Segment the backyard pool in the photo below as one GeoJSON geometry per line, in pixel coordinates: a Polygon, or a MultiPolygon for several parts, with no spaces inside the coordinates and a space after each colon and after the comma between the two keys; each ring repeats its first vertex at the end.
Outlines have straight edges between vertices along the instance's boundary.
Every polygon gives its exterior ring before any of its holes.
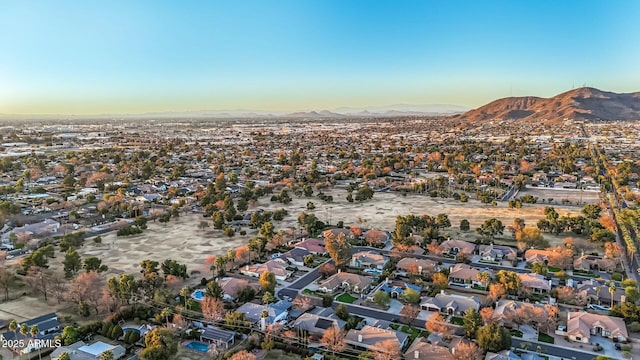
{"type": "Polygon", "coordinates": [[[197,301],[201,301],[204,297],[205,295],[205,291],[202,289],[197,289],[199,290],[195,290],[191,295],[192,298],[197,301]]]}
{"type": "Polygon", "coordinates": [[[612,309],[606,306],[603,306],[594,304],[590,304],[588,307],[598,311],[609,311],[612,309]]]}
{"type": "Polygon", "coordinates": [[[209,345],[198,341],[192,341],[184,345],[188,348],[194,350],[198,352],[205,353],[209,350],[209,345]]]}
{"type": "Polygon", "coordinates": [[[134,332],[138,334],[139,335],[141,335],[141,330],[137,328],[127,327],[122,327],[123,333],[130,332],[134,332]]]}
{"type": "Polygon", "coordinates": [[[364,272],[367,273],[377,275],[381,275],[382,273],[382,271],[378,269],[365,269],[364,272]]]}

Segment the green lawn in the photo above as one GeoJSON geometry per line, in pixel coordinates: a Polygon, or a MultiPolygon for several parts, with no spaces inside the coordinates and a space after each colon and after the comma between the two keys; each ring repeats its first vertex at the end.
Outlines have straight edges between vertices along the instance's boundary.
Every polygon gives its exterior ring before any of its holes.
{"type": "Polygon", "coordinates": [[[550,266],[548,266],[548,271],[551,272],[556,273],[560,271],[562,271],[562,269],[556,267],[550,266]]]}
{"type": "Polygon", "coordinates": [[[538,341],[547,343],[554,344],[555,340],[553,337],[547,334],[543,333],[539,333],[538,340],[538,341]]]}
{"type": "Polygon", "coordinates": [[[416,338],[420,336],[425,338],[429,336],[429,332],[424,330],[422,330],[404,325],[400,329],[400,331],[409,334],[409,343],[412,343],[415,339],[416,338]]]}
{"type": "Polygon", "coordinates": [[[344,293],[337,296],[336,299],[338,301],[351,304],[352,303],[359,299],[355,297],[354,297],[347,293],[344,293]]]}
{"type": "Polygon", "coordinates": [[[451,317],[450,322],[451,323],[453,324],[462,326],[464,323],[462,318],[458,317],[451,317]]]}
{"type": "Polygon", "coordinates": [[[594,274],[590,272],[586,272],[576,271],[574,269],[573,274],[577,276],[578,276],[594,278],[599,278],[599,275],[594,274]]]}
{"type": "Polygon", "coordinates": [[[511,329],[510,332],[512,336],[518,337],[522,338],[523,334],[522,331],[517,330],[515,329],[511,329]]]}
{"type": "Polygon", "coordinates": [[[398,330],[400,327],[400,325],[398,324],[390,324],[389,326],[394,330],[398,330]]]}

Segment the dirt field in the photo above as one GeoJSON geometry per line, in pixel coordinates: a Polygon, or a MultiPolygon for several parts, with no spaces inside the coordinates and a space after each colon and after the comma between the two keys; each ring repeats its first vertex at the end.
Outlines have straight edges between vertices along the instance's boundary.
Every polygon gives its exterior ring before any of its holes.
{"type": "MultiPolygon", "coordinates": [[[[505,225],[510,225],[515,217],[523,218],[527,224],[534,225],[543,215],[544,204],[528,205],[520,209],[508,209],[506,203],[499,203],[495,208],[472,199],[467,203],[446,199],[417,195],[402,196],[397,193],[375,193],[374,199],[360,203],[350,203],[346,201],[346,191],[341,189],[333,189],[324,192],[334,197],[334,203],[325,203],[316,197],[306,198],[293,197],[293,201],[287,205],[268,201],[270,197],[263,197],[249,211],[260,209],[271,210],[286,208],[290,214],[282,221],[274,223],[276,230],[290,228],[298,228],[297,217],[303,211],[315,213],[320,220],[334,224],[341,220],[347,225],[359,225],[363,227],[393,230],[396,216],[410,214],[426,214],[434,216],[440,213],[448,214],[453,227],[445,231],[452,237],[474,240],[476,236],[473,230],[491,217],[499,218],[505,225]],[[468,219],[472,230],[468,232],[459,232],[459,224],[461,219],[468,219]],[[306,205],[311,200],[317,207],[311,211],[307,210],[306,205]]],[[[205,274],[209,271],[204,262],[206,256],[224,254],[229,249],[243,245],[258,232],[246,227],[247,234],[243,237],[237,233],[233,238],[226,237],[221,231],[210,228],[205,231],[198,229],[198,223],[205,219],[199,214],[186,214],[165,224],[151,222],[143,234],[127,237],[118,237],[113,233],[103,236],[103,245],[96,245],[90,240],[78,251],[82,257],[97,256],[110,268],[107,274],[138,273],[140,260],[149,259],[160,261],[169,258],[187,264],[189,271],[198,270],[205,274]]],[[[556,210],[562,215],[570,212],[576,214],[580,207],[555,205],[556,210]]],[[[554,244],[561,242],[562,237],[545,236],[554,244]]],[[[54,261],[54,267],[56,262],[61,262],[64,257],[58,256],[54,261]]]]}
{"type": "Polygon", "coordinates": [[[543,199],[546,200],[544,203],[548,205],[547,200],[553,199],[552,206],[556,206],[561,203],[564,198],[576,206],[582,206],[578,204],[597,203],[600,199],[600,192],[596,191],[582,191],[575,189],[562,189],[538,187],[527,187],[524,191],[520,191],[517,196],[518,198],[524,195],[531,195],[539,198],[539,203],[541,203],[543,199]]]}

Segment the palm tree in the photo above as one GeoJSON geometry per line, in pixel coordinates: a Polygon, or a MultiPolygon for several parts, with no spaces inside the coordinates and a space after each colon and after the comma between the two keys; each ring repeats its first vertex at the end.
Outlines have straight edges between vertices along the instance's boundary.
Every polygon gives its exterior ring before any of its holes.
{"type": "Polygon", "coordinates": [[[114,356],[111,350],[105,350],[100,356],[100,360],[114,360],[114,356]]]}
{"type": "Polygon", "coordinates": [[[184,301],[185,309],[187,309],[187,300],[189,296],[189,288],[185,287],[181,288],[179,295],[182,297],[183,297],[184,301]]]}
{"type": "Polygon", "coordinates": [[[596,293],[598,302],[599,306],[601,303],[599,295],[601,290],[602,289],[600,285],[597,285],[595,288],[596,293]]]}
{"type": "Polygon", "coordinates": [[[164,308],[163,308],[160,314],[161,317],[165,318],[166,323],[166,327],[169,327],[169,316],[171,316],[172,312],[171,308],[166,307],[164,308]]]}
{"type": "Polygon", "coordinates": [[[8,327],[9,330],[14,332],[15,333],[19,327],[17,322],[15,321],[17,320],[11,320],[8,327]]]}
{"type": "MultiPolygon", "coordinates": [[[[38,325],[32,325],[30,329],[29,328],[29,333],[31,336],[34,340],[39,333],[39,330],[38,325]]],[[[38,350],[39,359],[41,359],[41,349],[39,348],[35,350],[38,350]]]]}
{"type": "Polygon", "coordinates": [[[66,352],[63,352],[59,355],[58,360],[71,360],[71,358],[68,352],[64,351],[66,352]]]}
{"type": "Polygon", "coordinates": [[[23,323],[23,324],[20,325],[20,329],[19,330],[21,334],[26,336],[27,333],[29,333],[29,329],[27,325],[23,323]]]}
{"type": "Polygon", "coordinates": [[[477,275],[478,280],[484,285],[485,290],[487,289],[489,280],[490,280],[490,276],[488,272],[484,271],[483,272],[479,272],[477,275]]]}
{"type": "Polygon", "coordinates": [[[616,288],[615,284],[612,283],[609,287],[608,289],[611,296],[611,308],[613,308],[614,298],[614,293],[616,292],[616,288]]]}

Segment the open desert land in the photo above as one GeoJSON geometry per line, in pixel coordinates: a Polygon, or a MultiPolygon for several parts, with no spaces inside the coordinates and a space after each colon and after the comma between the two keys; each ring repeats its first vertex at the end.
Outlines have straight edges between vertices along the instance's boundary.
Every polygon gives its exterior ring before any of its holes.
{"type": "MultiPolygon", "coordinates": [[[[325,203],[316,197],[306,198],[293,197],[293,201],[286,205],[269,201],[268,197],[262,198],[251,207],[249,211],[285,208],[290,212],[283,221],[273,221],[276,229],[298,229],[297,218],[302,211],[312,212],[321,220],[335,225],[339,221],[343,221],[345,225],[357,225],[367,228],[375,228],[393,231],[396,216],[411,214],[435,216],[440,213],[448,214],[453,227],[442,231],[452,237],[473,241],[478,237],[473,229],[480,226],[485,220],[494,217],[502,221],[505,226],[512,224],[514,218],[518,217],[524,219],[526,224],[533,226],[542,218],[545,204],[527,205],[520,209],[508,209],[506,203],[500,203],[495,207],[474,200],[464,203],[451,199],[433,198],[421,195],[411,195],[403,196],[398,193],[375,193],[373,200],[350,203],[346,201],[346,190],[332,189],[324,192],[333,196],[335,202],[325,203]],[[459,224],[462,219],[468,219],[472,230],[465,232],[459,231],[459,224]],[[313,210],[307,210],[306,205],[311,200],[317,207],[313,210]]],[[[209,271],[204,262],[207,256],[225,254],[228,249],[245,245],[249,239],[257,234],[257,230],[244,227],[248,234],[241,236],[238,232],[231,238],[224,235],[222,231],[211,228],[200,230],[197,225],[203,220],[210,221],[199,214],[186,214],[165,224],[150,222],[143,234],[118,238],[114,232],[103,236],[103,243],[99,245],[95,244],[89,238],[79,252],[83,258],[93,256],[100,257],[109,268],[108,274],[135,273],[139,272],[139,263],[146,258],[161,262],[168,258],[187,264],[190,272],[194,270],[200,271],[204,275],[209,271]]],[[[569,213],[578,214],[580,207],[555,205],[560,216],[569,213]]],[[[561,244],[562,239],[570,235],[555,236],[545,233],[545,237],[553,245],[561,244]]],[[[578,244],[586,249],[597,248],[596,244],[591,244],[574,236],[578,244]]],[[[498,238],[498,242],[515,244],[509,232],[505,231],[504,237],[498,238]]],[[[57,256],[54,262],[61,262],[64,256],[57,256]]],[[[199,279],[199,275],[192,278],[199,279]]]]}
{"type": "Polygon", "coordinates": [[[550,188],[540,187],[526,187],[526,189],[518,192],[517,198],[526,195],[531,195],[538,198],[539,203],[548,203],[549,199],[554,199],[550,206],[557,206],[563,199],[569,201],[575,205],[580,204],[597,203],[600,199],[600,191],[591,191],[575,189],[550,188]]]}

